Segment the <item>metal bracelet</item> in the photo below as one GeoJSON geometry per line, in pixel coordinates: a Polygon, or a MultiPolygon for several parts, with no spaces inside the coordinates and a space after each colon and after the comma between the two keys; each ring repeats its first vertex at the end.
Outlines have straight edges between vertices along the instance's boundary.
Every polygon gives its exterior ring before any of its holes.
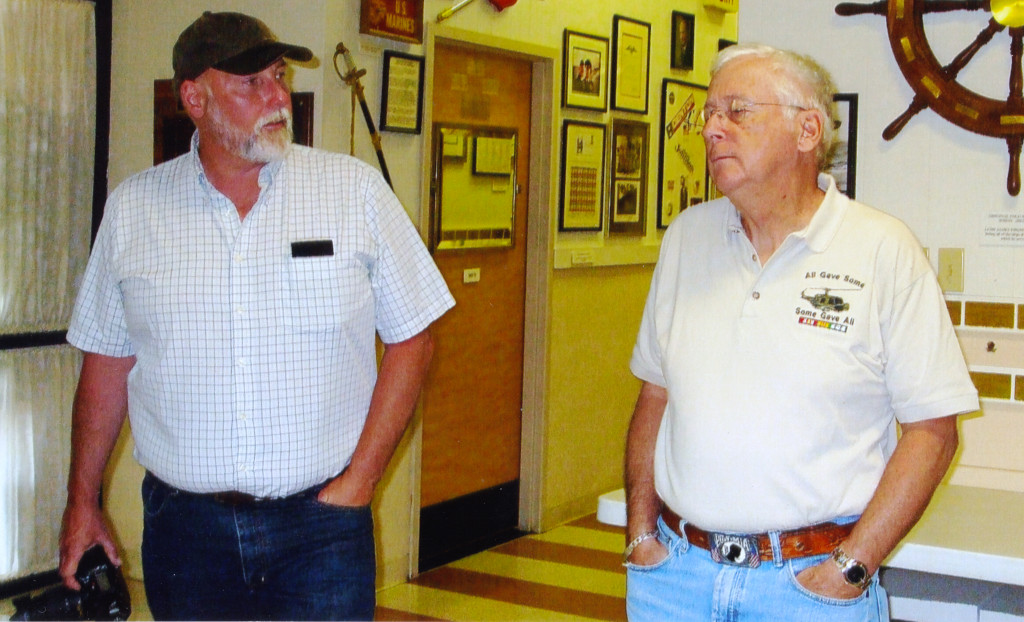
{"type": "Polygon", "coordinates": [[[623,563],[627,562],[635,548],[644,541],[653,538],[657,538],[658,532],[654,530],[642,533],[633,539],[626,547],[623,554],[623,563]]]}

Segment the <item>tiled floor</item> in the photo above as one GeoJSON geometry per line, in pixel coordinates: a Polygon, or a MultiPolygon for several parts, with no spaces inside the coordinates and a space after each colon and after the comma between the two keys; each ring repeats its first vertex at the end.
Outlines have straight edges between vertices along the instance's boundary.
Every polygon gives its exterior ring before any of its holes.
{"type": "MultiPolygon", "coordinates": [[[[430,620],[462,621],[549,622],[602,620],[607,621],[625,620],[625,573],[621,565],[622,529],[601,524],[592,515],[542,534],[526,536],[423,574],[408,583],[379,591],[376,620],[399,621],[430,620]]],[[[140,582],[129,581],[133,610],[130,620],[152,620],[140,582]]],[[[0,602],[0,620],[7,619],[14,611],[8,602],[0,602]]]]}
{"type": "Polygon", "coordinates": [[[625,620],[625,573],[620,561],[623,544],[622,529],[601,524],[591,515],[543,534],[527,536],[426,573],[408,583],[378,592],[377,620],[520,621],[544,621],[625,620]]]}

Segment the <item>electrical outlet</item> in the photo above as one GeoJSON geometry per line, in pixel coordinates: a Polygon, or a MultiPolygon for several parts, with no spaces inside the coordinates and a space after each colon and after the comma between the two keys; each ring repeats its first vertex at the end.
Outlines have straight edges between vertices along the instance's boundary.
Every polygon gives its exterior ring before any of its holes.
{"type": "Polygon", "coordinates": [[[480,282],[481,274],[480,268],[471,268],[463,270],[463,283],[467,284],[480,282]]]}
{"type": "Polygon", "coordinates": [[[941,289],[948,293],[962,293],[964,289],[964,248],[940,248],[938,254],[938,279],[941,289]]]}

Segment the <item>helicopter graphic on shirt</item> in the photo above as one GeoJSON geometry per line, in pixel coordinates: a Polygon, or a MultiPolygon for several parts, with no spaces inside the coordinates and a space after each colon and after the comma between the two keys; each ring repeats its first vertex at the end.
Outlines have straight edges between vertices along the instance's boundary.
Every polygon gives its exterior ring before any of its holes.
{"type": "MultiPolygon", "coordinates": [[[[801,293],[801,297],[809,302],[814,308],[822,311],[841,312],[849,310],[850,304],[844,301],[842,297],[830,294],[834,290],[829,288],[806,288],[801,293]]],[[[852,288],[848,291],[857,291],[852,288]]]]}

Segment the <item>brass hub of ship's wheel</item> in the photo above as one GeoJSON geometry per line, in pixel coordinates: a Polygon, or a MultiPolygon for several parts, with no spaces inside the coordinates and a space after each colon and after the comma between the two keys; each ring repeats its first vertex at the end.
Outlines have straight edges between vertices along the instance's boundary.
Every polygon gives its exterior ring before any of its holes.
{"type": "Polygon", "coordinates": [[[1024,0],[882,0],[867,4],[844,2],[837,5],[835,11],[840,15],[878,14],[886,16],[888,34],[894,57],[915,96],[908,109],[884,130],[883,137],[891,141],[911,118],[926,107],[930,108],[948,121],[972,132],[1006,140],[1010,159],[1006,190],[1015,197],[1021,189],[1020,158],[1024,133],[1024,73],[1021,68],[1024,51],[1024,0]],[[947,65],[942,66],[936,58],[927,40],[923,20],[924,14],[956,11],[986,11],[989,15],[988,23],[972,42],[947,65]],[[957,76],[982,48],[995,40],[996,35],[1005,31],[1009,34],[1010,73],[1008,83],[1008,96],[1004,101],[981,95],[957,83],[957,76]]]}

